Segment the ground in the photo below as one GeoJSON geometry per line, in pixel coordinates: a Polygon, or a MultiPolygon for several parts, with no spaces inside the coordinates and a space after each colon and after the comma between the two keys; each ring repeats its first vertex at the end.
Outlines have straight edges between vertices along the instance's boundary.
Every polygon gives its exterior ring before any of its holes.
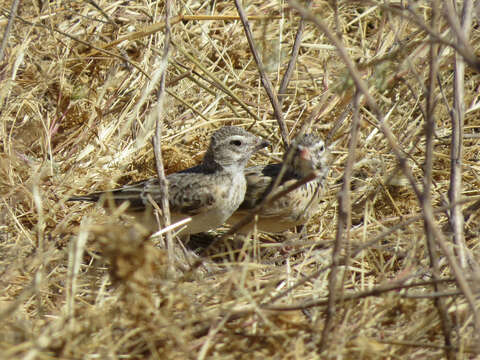
{"type": "MultiPolygon", "coordinates": [[[[0,64],[0,195],[1,351],[5,358],[236,358],[314,359],[323,358],[473,358],[478,355],[479,299],[475,297],[479,252],[479,107],[478,16],[463,30],[454,26],[458,17],[448,1],[417,2],[404,9],[404,3],[330,1],[314,0],[304,28],[297,58],[280,107],[287,132],[283,134],[258,70],[271,82],[275,97],[283,79],[299,26],[303,2],[242,1],[262,67],[254,59],[234,2],[171,1],[171,37],[164,92],[159,103],[160,77],[165,43],[164,2],[21,2],[8,29],[10,10],[3,7],[0,26],[6,40],[0,64]],[[67,202],[69,196],[107,189],[157,175],[151,141],[158,118],[162,123],[161,148],[166,174],[181,170],[200,162],[212,132],[224,125],[239,125],[270,140],[272,146],[253,157],[250,164],[265,164],[281,160],[284,148],[282,136],[290,141],[301,129],[321,135],[332,149],[331,169],[323,190],[321,208],[299,234],[255,234],[239,254],[231,237],[218,241],[208,250],[186,248],[179,242],[168,252],[163,238],[153,238],[121,217],[122,209],[107,210],[87,204],[67,202]],[[457,133],[463,144],[461,183],[453,188],[459,196],[463,215],[450,212],[451,153],[457,133]],[[456,102],[463,104],[463,134],[451,126],[456,102]],[[458,237],[452,230],[451,218],[465,220],[458,237]],[[459,51],[465,58],[465,76],[461,75],[459,51]],[[455,78],[465,79],[458,89],[454,86],[455,78]]],[[[206,237],[220,236],[226,229],[218,229],[206,237]]]]}

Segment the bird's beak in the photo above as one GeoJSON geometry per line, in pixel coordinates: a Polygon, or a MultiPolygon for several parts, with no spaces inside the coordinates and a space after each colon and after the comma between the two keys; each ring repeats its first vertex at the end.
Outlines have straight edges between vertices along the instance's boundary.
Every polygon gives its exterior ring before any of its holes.
{"type": "Polygon", "coordinates": [[[298,147],[298,151],[301,159],[306,161],[310,161],[311,159],[311,154],[309,150],[309,149],[303,146],[299,145],[298,147]]]}

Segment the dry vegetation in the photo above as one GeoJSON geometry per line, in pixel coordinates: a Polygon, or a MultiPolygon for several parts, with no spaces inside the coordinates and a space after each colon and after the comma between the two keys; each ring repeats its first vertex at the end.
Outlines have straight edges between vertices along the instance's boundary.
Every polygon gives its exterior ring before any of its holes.
{"type": "MultiPolygon", "coordinates": [[[[154,134],[164,39],[164,1],[99,2],[21,2],[8,34],[0,69],[0,196],[1,352],[3,358],[49,359],[54,358],[243,358],[309,359],[326,358],[471,358],[478,356],[479,294],[480,215],[475,201],[480,189],[479,144],[480,117],[478,60],[480,35],[475,10],[468,32],[455,24],[463,19],[449,8],[450,1],[418,2],[408,11],[400,1],[389,3],[314,0],[309,12],[323,23],[306,22],[293,72],[281,108],[290,139],[304,126],[334,143],[334,161],[326,186],[321,210],[307,225],[302,238],[298,233],[285,236],[261,234],[244,246],[243,256],[233,255],[223,241],[202,258],[177,243],[173,259],[169,258],[163,239],[152,239],[119,219],[120,208],[115,214],[87,204],[65,202],[69,196],[113,187],[157,174],[150,140],[154,134]],[[462,138],[462,183],[453,189],[464,201],[450,212],[451,145],[458,133],[462,138]],[[467,57],[462,95],[454,86],[457,50],[467,57]],[[465,129],[452,131],[455,98],[466,105],[459,120],[465,129]],[[341,38],[343,56],[331,40],[332,33],[341,38]],[[459,39],[470,31],[469,38],[463,45],[459,39]],[[460,224],[453,232],[451,218],[460,224]],[[358,142],[348,150],[353,137],[358,142]]],[[[240,20],[219,18],[226,15],[239,15],[233,1],[172,1],[171,39],[163,109],[162,153],[166,173],[177,171],[199,162],[211,133],[222,125],[239,125],[271,140],[272,148],[254,157],[252,163],[276,162],[283,150],[281,133],[240,20]],[[216,20],[201,19],[199,15],[216,15],[216,20]],[[176,22],[178,14],[191,16],[176,22]]],[[[265,71],[277,92],[285,72],[300,21],[299,12],[285,1],[242,1],[246,15],[264,17],[250,19],[250,25],[265,71]]],[[[11,10],[2,4],[1,30],[5,35],[11,10]]]]}

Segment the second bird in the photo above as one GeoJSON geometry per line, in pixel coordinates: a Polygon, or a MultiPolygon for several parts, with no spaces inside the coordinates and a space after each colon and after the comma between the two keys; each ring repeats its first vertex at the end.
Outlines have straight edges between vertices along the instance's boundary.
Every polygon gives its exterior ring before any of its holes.
{"type": "MultiPolygon", "coordinates": [[[[318,176],[313,180],[299,187],[265,207],[258,215],[257,227],[259,231],[270,232],[283,232],[297,225],[304,224],[317,209],[319,202],[320,188],[328,172],[328,159],[329,155],[321,138],[313,134],[307,134],[297,138],[293,143],[292,155],[288,156],[289,151],[285,151],[286,170],[279,187],[275,190],[275,194],[316,171],[318,176]]],[[[244,201],[228,221],[229,224],[234,225],[242,219],[261,202],[270,191],[284,163],[276,163],[267,165],[250,167],[245,170],[247,182],[247,190],[244,201]]],[[[241,229],[241,233],[249,233],[253,228],[253,222],[241,229]]]]}

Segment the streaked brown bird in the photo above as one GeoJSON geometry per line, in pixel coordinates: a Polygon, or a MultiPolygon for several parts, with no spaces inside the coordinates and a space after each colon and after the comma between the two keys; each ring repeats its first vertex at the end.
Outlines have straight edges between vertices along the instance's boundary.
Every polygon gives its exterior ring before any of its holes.
{"type": "MultiPolygon", "coordinates": [[[[278,233],[307,222],[317,209],[320,197],[320,189],[328,172],[328,161],[329,155],[323,140],[315,134],[310,133],[297,138],[292,144],[292,154],[288,157],[289,151],[285,151],[286,170],[275,193],[282,191],[301,179],[315,172],[317,175],[314,180],[308,182],[283,196],[265,207],[258,215],[256,226],[259,231],[278,233]]],[[[272,189],[274,182],[282,167],[283,163],[276,163],[263,166],[248,167],[244,172],[247,180],[247,189],[244,201],[227,222],[232,225],[236,224],[254,209],[272,189]]],[[[239,230],[244,234],[249,233],[253,228],[253,222],[239,230]]]]}
{"type": "MultiPolygon", "coordinates": [[[[268,145],[267,141],[248,132],[241,128],[232,126],[227,126],[219,129],[212,135],[208,149],[199,165],[167,176],[170,209],[172,224],[189,217],[192,219],[181,232],[182,236],[214,229],[223,224],[242,203],[246,192],[246,181],[244,173],[244,169],[251,156],[260,149],[268,145]]],[[[153,178],[112,190],[98,192],[82,196],[71,197],[68,201],[82,201],[97,202],[104,197],[108,205],[109,196],[117,206],[125,202],[129,202],[127,213],[151,231],[158,229],[158,224],[153,213],[152,201],[160,205],[160,190],[158,178],[153,178]]]]}

